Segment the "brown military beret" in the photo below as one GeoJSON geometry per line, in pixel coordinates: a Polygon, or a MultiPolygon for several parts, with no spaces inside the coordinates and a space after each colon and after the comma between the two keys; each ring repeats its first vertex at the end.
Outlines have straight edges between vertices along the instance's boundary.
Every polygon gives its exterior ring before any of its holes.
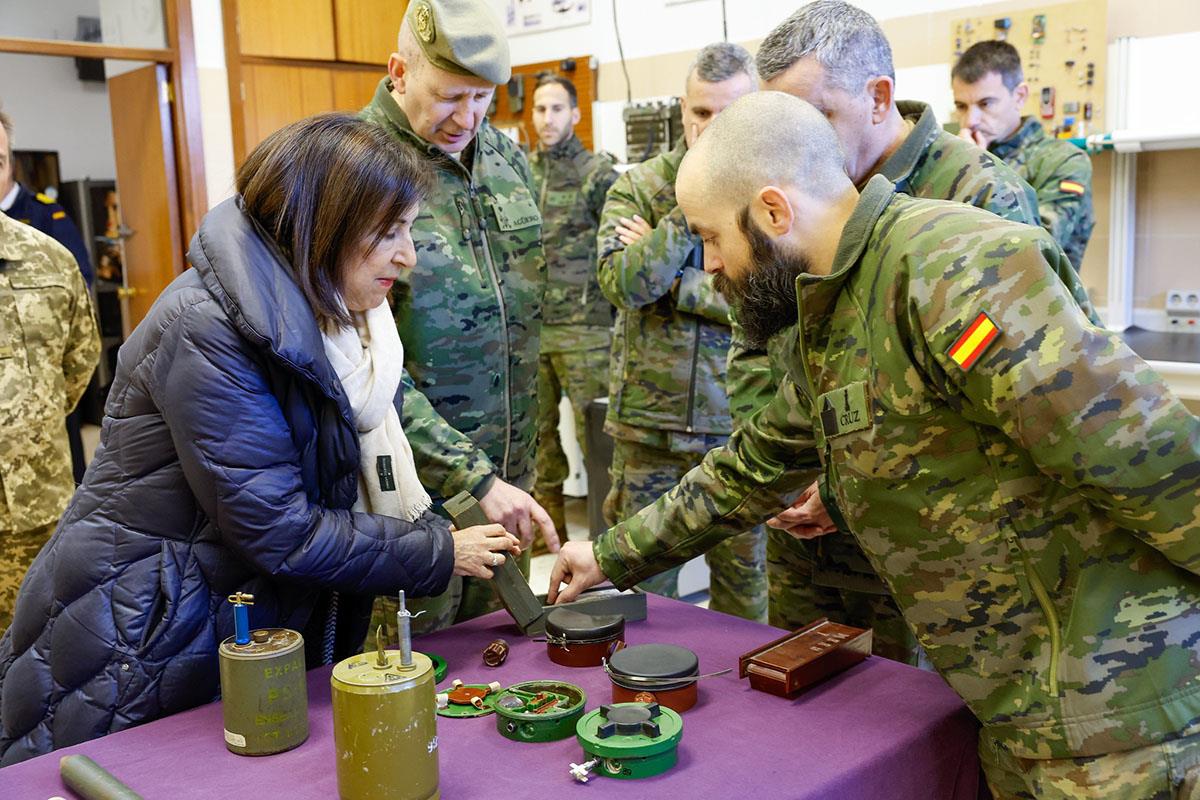
{"type": "Polygon", "coordinates": [[[502,23],[486,0],[412,0],[406,12],[405,18],[427,59],[435,66],[451,73],[474,76],[497,85],[506,84],[511,76],[509,47],[502,23]]]}

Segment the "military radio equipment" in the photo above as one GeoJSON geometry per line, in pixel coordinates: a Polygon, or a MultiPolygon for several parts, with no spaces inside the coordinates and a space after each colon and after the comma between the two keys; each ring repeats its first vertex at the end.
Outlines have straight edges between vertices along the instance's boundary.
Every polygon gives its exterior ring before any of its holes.
{"type": "Polygon", "coordinates": [[[823,618],[739,657],[739,677],[749,677],[751,688],[787,698],[832,675],[845,670],[867,658],[872,648],[872,631],[834,623],[823,618]]]}
{"type": "Polygon", "coordinates": [[[254,604],[252,595],[239,592],[227,598],[234,606],[235,633],[219,645],[219,666],[225,743],[230,752],[242,755],[266,755],[286,751],[303,743],[309,737],[307,691],[303,639],[298,632],[284,628],[249,629],[247,606],[254,604]]]}
{"type": "Polygon", "coordinates": [[[142,796],[131,789],[88,757],[80,754],[63,756],[60,760],[60,775],[65,785],[84,800],[142,800],[142,796]]]}
{"type": "MultiPolygon", "coordinates": [[[[401,650],[384,650],[382,626],[378,626],[376,652],[360,654],[336,664],[331,677],[333,724],[338,793],[341,800],[428,800],[439,797],[438,747],[434,693],[434,666],[427,656],[411,651],[411,642],[401,644],[401,650]]],[[[406,613],[401,592],[401,613],[406,613]]]]}
{"type": "Polygon", "coordinates": [[[645,161],[654,156],[670,151],[683,132],[681,109],[678,99],[674,99],[669,102],[658,102],[628,106],[622,111],[626,132],[626,163],[637,163],[645,161]]]}
{"type": "Polygon", "coordinates": [[[515,741],[542,742],[562,740],[575,732],[577,722],[584,712],[586,703],[586,694],[582,688],[566,682],[547,680],[536,680],[516,684],[502,691],[494,703],[497,719],[497,730],[502,736],[515,741]]]}
{"type": "MultiPolygon", "coordinates": [[[[538,635],[543,631],[543,607],[531,590],[515,559],[509,554],[505,554],[505,561],[493,569],[492,584],[504,606],[525,635],[538,635]]],[[[445,502],[444,507],[451,516],[457,529],[490,524],[474,497],[467,492],[462,492],[445,502]]]]}
{"type": "Polygon", "coordinates": [[[677,713],[656,703],[621,703],[603,706],[583,716],[576,726],[576,738],[584,750],[585,760],[579,764],[571,763],[570,774],[578,781],[586,783],[593,774],[625,779],[652,777],[668,770],[677,763],[677,747],[683,733],[683,721],[677,713]]]}

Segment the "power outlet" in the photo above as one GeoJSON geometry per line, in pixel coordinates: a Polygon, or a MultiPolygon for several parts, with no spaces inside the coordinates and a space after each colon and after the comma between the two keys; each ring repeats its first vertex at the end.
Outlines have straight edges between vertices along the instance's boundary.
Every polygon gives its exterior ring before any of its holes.
{"type": "Polygon", "coordinates": [[[1168,317],[1179,318],[1177,317],[1192,318],[1200,317],[1200,290],[1190,289],[1169,289],[1166,294],[1165,309],[1168,317]]]}

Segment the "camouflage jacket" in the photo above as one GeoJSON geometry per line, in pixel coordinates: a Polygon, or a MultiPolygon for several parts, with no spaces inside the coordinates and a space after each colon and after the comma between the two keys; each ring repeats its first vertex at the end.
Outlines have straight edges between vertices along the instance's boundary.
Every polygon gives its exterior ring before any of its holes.
{"type": "Polygon", "coordinates": [[[611,156],[587,151],[577,137],[573,135],[549,150],[535,150],[529,158],[543,221],[543,232],[547,271],[547,285],[543,309],[542,352],[562,352],[608,345],[613,318],[613,308],[598,287],[596,260],[596,235],[607,192],[617,177],[611,156]],[[597,328],[592,336],[555,336],[557,326],[597,328]]]}
{"type": "Polygon", "coordinates": [[[707,435],[729,435],[731,425],[725,382],[730,335],[729,307],[703,269],[701,243],[690,231],[675,198],[674,181],[687,147],[682,139],[673,150],[634,167],[619,178],[608,192],[598,235],[600,288],[618,309],[613,334],[610,401],[605,430],[616,437],[672,449],[692,449],[692,442],[704,442],[707,435]],[[654,230],[629,247],[623,245],[614,232],[620,218],[640,215],[654,230]]]}
{"type": "MultiPolygon", "coordinates": [[[[1031,188],[1008,166],[982,149],[941,129],[929,105],[901,100],[897,105],[900,113],[915,126],[900,147],[881,165],[879,173],[891,181],[899,192],[916,197],[956,201],[981,208],[1003,218],[1031,225],[1038,225],[1037,201],[1031,188]]],[[[807,550],[813,565],[814,583],[877,593],[886,591],[842,523],[835,500],[822,485],[822,498],[842,533],[801,542],[797,545],[807,550]]],[[[783,375],[776,353],[768,360],[761,351],[745,349],[736,342],[738,329],[735,325],[735,343],[731,351],[729,368],[731,403],[738,424],[768,402],[783,375]]],[[[1075,269],[1058,261],[1061,280],[1093,323],[1101,324],[1075,269]]],[[[778,336],[771,344],[777,346],[784,340],[778,336]]]]}
{"type": "Polygon", "coordinates": [[[1027,116],[1015,133],[1007,139],[991,143],[989,150],[1011,167],[1032,186],[1036,193],[1041,224],[1061,246],[1075,269],[1079,270],[1094,224],[1092,193],[1092,165],[1086,152],[1069,143],[1047,137],[1040,120],[1027,116]]]}
{"type": "Polygon", "coordinates": [[[869,183],[842,234],[830,276],[804,275],[798,282],[800,320],[787,353],[789,374],[770,403],[656,503],[598,538],[593,550],[605,575],[624,588],[750,527],[778,509],[782,497],[822,469],[858,542],[888,587],[933,664],[985,725],[985,731],[1021,758],[1067,758],[1136,748],[1200,729],[1200,670],[1195,657],[1200,605],[1200,423],[1117,335],[1089,323],[1054,272],[1063,252],[1043,229],[1014,224],[966,205],[908,198],[879,176],[869,183]],[[1000,332],[967,369],[958,366],[956,343],[985,312],[1000,332]]]}
{"type": "Polygon", "coordinates": [[[412,232],[418,258],[416,268],[396,285],[395,314],[404,346],[407,377],[403,423],[423,482],[435,494],[445,498],[465,489],[480,494],[488,488],[493,473],[525,489],[532,485],[536,428],[536,377],[545,275],[540,220],[527,161],[512,141],[485,122],[459,162],[417,136],[390,92],[390,79],[384,79],[362,115],[413,147],[436,176],[435,187],[424,200],[412,232]]]}
{"type": "Polygon", "coordinates": [[[84,279],[70,252],[51,237],[0,213],[0,532],[28,530],[57,521],[75,489],[64,418],[75,407],[86,388],[99,357],[100,343],[90,297],[84,279]]]}

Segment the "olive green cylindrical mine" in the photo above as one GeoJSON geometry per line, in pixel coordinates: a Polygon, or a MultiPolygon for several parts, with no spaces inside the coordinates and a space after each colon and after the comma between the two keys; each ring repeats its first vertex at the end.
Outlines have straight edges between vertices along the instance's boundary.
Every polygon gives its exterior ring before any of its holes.
{"type": "Polygon", "coordinates": [[[219,657],[224,733],[227,749],[240,755],[267,755],[292,749],[305,741],[309,734],[305,664],[302,636],[296,631],[280,628],[253,630],[249,644],[237,645],[234,636],[224,640],[219,649],[219,657]]]}
{"type": "Polygon", "coordinates": [[[401,651],[388,650],[381,654],[367,653],[344,660],[335,666],[331,677],[334,736],[338,791],[341,800],[437,800],[439,781],[433,664],[430,659],[421,653],[412,653],[412,666],[405,668],[401,663],[401,651]]]}

